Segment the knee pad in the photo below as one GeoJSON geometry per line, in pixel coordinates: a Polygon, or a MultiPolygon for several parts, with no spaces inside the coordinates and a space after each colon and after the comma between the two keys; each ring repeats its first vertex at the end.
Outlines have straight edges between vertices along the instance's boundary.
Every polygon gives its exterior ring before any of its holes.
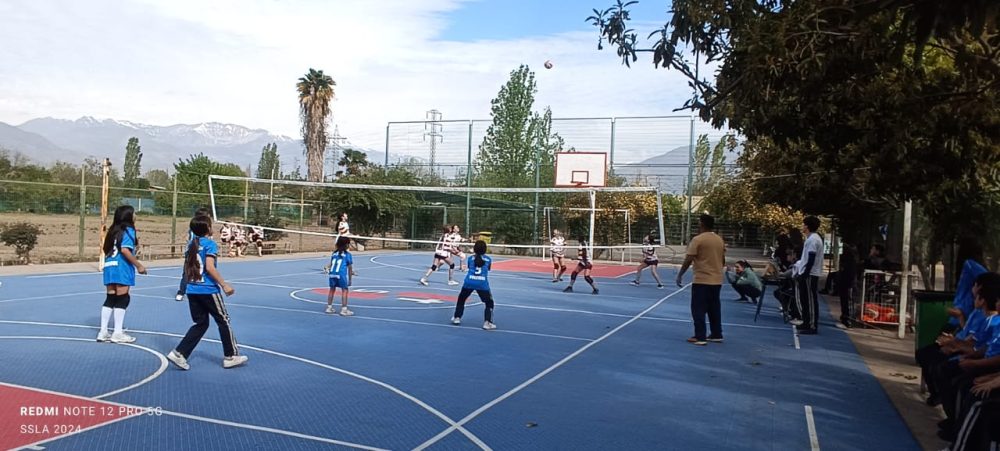
{"type": "Polygon", "coordinates": [[[455,268],[455,264],[454,263],[450,263],[449,265],[450,269],[454,269],[455,268]]]}
{"type": "Polygon", "coordinates": [[[118,295],[114,308],[119,309],[126,309],[130,302],[130,294],[127,293],[122,295],[118,295]]]}
{"type": "Polygon", "coordinates": [[[593,278],[590,276],[585,276],[584,278],[587,283],[588,281],[588,284],[593,284],[593,278]]]}
{"type": "Polygon", "coordinates": [[[106,294],[106,298],[103,304],[103,307],[114,308],[117,297],[117,295],[111,293],[107,293],[109,294],[106,294]]]}
{"type": "Polygon", "coordinates": [[[436,265],[432,265],[431,268],[432,272],[437,270],[438,268],[438,266],[436,265]]]}
{"type": "Polygon", "coordinates": [[[577,272],[573,272],[570,277],[572,281],[575,281],[577,277],[578,273],[577,272]]]}

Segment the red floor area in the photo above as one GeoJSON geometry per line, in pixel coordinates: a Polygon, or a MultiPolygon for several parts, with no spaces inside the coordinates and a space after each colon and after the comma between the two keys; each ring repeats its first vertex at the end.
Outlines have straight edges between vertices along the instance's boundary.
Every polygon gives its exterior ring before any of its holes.
{"type": "MultiPolygon", "coordinates": [[[[514,259],[510,260],[495,261],[492,266],[493,270],[517,272],[525,272],[551,274],[553,269],[553,264],[549,261],[543,261],[540,259],[514,259]]],[[[634,273],[636,266],[634,265],[620,266],[622,265],[595,263],[591,272],[592,276],[615,278],[634,273]]],[[[564,258],[564,262],[567,267],[567,275],[575,269],[577,262],[564,258]]]]}
{"type": "Polygon", "coordinates": [[[128,407],[33,390],[0,383],[0,449],[16,449],[37,442],[76,433],[86,429],[99,426],[141,412],[130,412],[128,407]]]}

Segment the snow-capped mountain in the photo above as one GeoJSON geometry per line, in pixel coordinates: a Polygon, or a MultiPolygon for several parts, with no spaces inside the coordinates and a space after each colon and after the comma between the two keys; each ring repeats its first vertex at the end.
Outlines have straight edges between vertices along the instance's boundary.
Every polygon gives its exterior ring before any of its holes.
{"type": "Polygon", "coordinates": [[[156,168],[167,169],[178,160],[193,154],[203,153],[218,161],[238,164],[242,167],[256,164],[263,146],[268,143],[276,143],[283,159],[290,167],[295,157],[301,157],[302,150],[300,141],[287,136],[273,134],[264,129],[252,129],[238,125],[214,122],[165,126],[155,126],[123,120],[101,119],[86,116],[75,120],[44,118],[30,120],[16,127],[22,132],[37,135],[36,141],[43,140],[50,142],[59,148],[71,151],[70,155],[52,155],[37,146],[24,146],[25,136],[20,136],[17,140],[0,133],[0,146],[23,153],[30,158],[43,162],[53,161],[57,159],[71,160],[83,155],[111,158],[113,162],[120,163],[124,157],[124,150],[130,136],[138,138],[143,152],[143,170],[156,168]]]}

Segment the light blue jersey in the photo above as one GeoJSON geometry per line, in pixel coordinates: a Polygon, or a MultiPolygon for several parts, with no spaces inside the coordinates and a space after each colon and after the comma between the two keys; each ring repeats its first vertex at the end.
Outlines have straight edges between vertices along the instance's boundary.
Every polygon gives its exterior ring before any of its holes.
{"type": "Polygon", "coordinates": [[[212,239],[205,237],[200,237],[198,243],[198,250],[197,265],[198,273],[195,279],[189,280],[186,290],[187,294],[219,294],[221,290],[218,284],[205,270],[207,259],[211,257],[216,260],[215,264],[218,265],[217,255],[218,253],[218,246],[212,239]]]}
{"type": "Polygon", "coordinates": [[[353,263],[353,257],[351,253],[346,251],[343,253],[334,252],[331,256],[329,270],[329,284],[330,288],[334,288],[338,287],[343,289],[347,289],[349,285],[349,268],[353,263]]]}
{"type": "Polygon", "coordinates": [[[463,288],[475,290],[481,290],[490,291],[488,279],[488,275],[491,268],[491,258],[485,255],[480,257],[484,262],[483,266],[476,267],[475,256],[469,256],[466,263],[468,270],[467,274],[464,280],[463,288]]]}
{"type": "Polygon", "coordinates": [[[111,254],[105,256],[103,270],[103,281],[105,285],[114,284],[128,286],[135,286],[135,267],[125,259],[121,251],[123,249],[129,249],[134,256],[137,238],[135,229],[131,227],[127,227],[123,232],[119,240],[121,242],[116,242],[111,254]]]}

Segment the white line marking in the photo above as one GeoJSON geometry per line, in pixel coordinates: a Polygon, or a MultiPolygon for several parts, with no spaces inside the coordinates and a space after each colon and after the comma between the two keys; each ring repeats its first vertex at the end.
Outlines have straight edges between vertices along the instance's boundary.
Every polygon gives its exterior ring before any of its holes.
{"type": "MultiPolygon", "coordinates": [[[[365,320],[414,325],[441,327],[475,332],[479,329],[456,327],[455,325],[382,318],[355,315],[351,318],[365,320]]],[[[310,310],[295,309],[264,306],[227,302],[227,306],[288,312],[310,314],[326,316],[334,316],[323,312],[310,310]]],[[[501,329],[495,329],[490,332],[524,335],[580,341],[590,342],[592,339],[577,337],[512,330],[501,329]]],[[[138,297],[144,297],[167,300],[175,300],[172,298],[148,295],[134,295],[138,297]]]]}
{"type": "Polygon", "coordinates": [[[800,350],[800,346],[799,335],[796,326],[792,325],[791,327],[793,336],[794,346],[796,350],[800,350]]]}
{"type": "MultiPolygon", "coordinates": [[[[198,421],[277,434],[310,440],[374,451],[384,451],[384,449],[321,437],[265,427],[227,421],[181,413],[162,409],[162,414],[198,421]]],[[[31,445],[38,445],[74,435],[96,428],[106,426],[119,421],[143,415],[146,409],[133,405],[103,400],[97,402],[133,409],[139,413],[122,417],[81,430],[36,442],[31,445]]],[[[18,385],[4,382],[0,382],[1,385],[32,391],[94,402],[94,399],[68,393],[18,385]]]]}
{"type": "Polygon", "coordinates": [[[665,296],[649,307],[622,324],[580,348],[551,366],[497,398],[480,407],[453,425],[414,449],[418,451],[423,450],[438,442],[455,430],[467,423],[495,405],[512,396],[576,357],[629,325],[673,296],[683,291],[690,284],[665,296]]]}
{"type": "MultiPolygon", "coordinates": [[[[452,306],[440,306],[434,307],[430,306],[422,307],[400,306],[375,306],[354,304],[352,307],[364,309],[401,310],[423,310],[446,309],[452,309],[452,306]]],[[[328,287],[317,287],[315,288],[304,288],[293,291],[288,295],[292,298],[303,302],[326,305],[326,301],[320,301],[303,298],[297,294],[318,289],[325,289],[328,287]]],[[[453,291],[442,288],[410,287],[412,286],[372,286],[372,288],[394,288],[429,289],[443,291],[453,291]]],[[[481,301],[471,303],[467,303],[467,307],[482,305],[481,301]]],[[[352,287],[352,291],[361,291],[352,287]]],[[[363,289],[366,287],[359,287],[358,288],[363,289]]]]}
{"type": "MultiPolygon", "coordinates": [[[[37,296],[0,300],[0,303],[5,303],[19,301],[46,299],[51,299],[82,296],[87,295],[92,295],[107,294],[106,290],[97,291],[79,292],[56,295],[37,296]]],[[[148,290],[174,287],[177,285],[161,285],[163,286],[143,287],[138,288],[132,287],[130,291],[148,290]]]]}
{"type": "Polygon", "coordinates": [[[69,277],[87,275],[97,275],[102,273],[96,270],[91,272],[68,273],[45,275],[27,276],[26,279],[39,279],[48,278],[69,277]]]}
{"type": "MultiPolygon", "coordinates": [[[[252,350],[281,357],[319,367],[362,380],[386,389],[412,402],[450,425],[449,431],[458,430],[483,450],[491,450],[484,442],[446,415],[415,397],[387,383],[353,372],[300,357],[250,345],[240,344],[241,348],[252,350]]],[[[25,321],[0,320],[0,324],[20,324],[59,327],[65,327],[89,329],[99,329],[99,327],[74,324],[25,321]]],[[[136,330],[130,329],[132,333],[166,336],[178,338],[183,338],[183,335],[164,332],[136,330]]],[[[203,337],[202,341],[221,343],[221,341],[203,337]]]]}
{"type": "MultiPolygon", "coordinates": [[[[156,351],[142,346],[129,343],[121,343],[124,345],[145,351],[150,353],[157,357],[160,361],[160,367],[150,375],[140,381],[125,387],[100,395],[92,397],[94,399],[101,399],[122,393],[136,388],[150,382],[160,376],[167,369],[167,360],[164,355],[156,351]]],[[[95,343],[94,339],[88,339],[68,337],[38,336],[0,336],[0,339],[16,339],[39,340],[79,341],[90,343],[95,343]]]]}
{"type": "MultiPolygon", "coordinates": [[[[558,312],[575,313],[602,316],[625,318],[631,318],[633,315],[572,309],[566,309],[545,307],[531,306],[516,304],[510,304],[504,303],[500,306],[514,308],[558,312]]],[[[687,323],[691,322],[691,318],[672,318],[653,316],[643,316],[642,320],[664,321],[671,322],[682,322],[687,323]]],[[[785,330],[779,327],[750,325],[734,323],[721,323],[727,327],[739,327],[769,330],[785,330]]]]}
{"type": "Polygon", "coordinates": [[[808,430],[810,441],[810,446],[812,451],[819,451],[820,449],[819,443],[814,420],[813,415],[812,407],[808,405],[804,406],[807,423],[808,430]]]}

